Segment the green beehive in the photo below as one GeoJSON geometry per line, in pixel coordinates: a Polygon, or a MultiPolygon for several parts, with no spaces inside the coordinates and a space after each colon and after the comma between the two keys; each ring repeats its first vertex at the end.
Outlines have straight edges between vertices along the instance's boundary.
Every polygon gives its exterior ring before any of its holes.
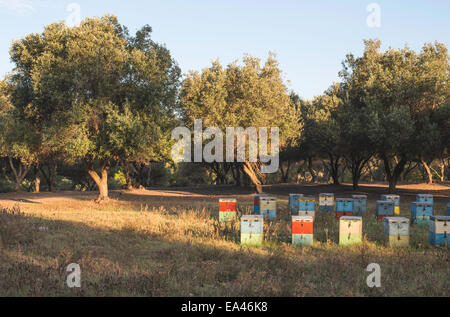
{"type": "Polygon", "coordinates": [[[339,245],[351,245],[358,244],[362,242],[362,217],[352,217],[344,216],[340,218],[339,245]]]}

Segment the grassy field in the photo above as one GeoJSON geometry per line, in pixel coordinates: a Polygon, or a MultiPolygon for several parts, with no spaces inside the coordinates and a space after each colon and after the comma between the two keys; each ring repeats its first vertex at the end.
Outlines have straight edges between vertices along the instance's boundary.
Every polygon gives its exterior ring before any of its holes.
{"type": "MultiPolygon", "coordinates": [[[[431,247],[428,242],[428,227],[413,227],[411,231],[411,246],[403,249],[387,248],[381,224],[375,220],[375,201],[388,190],[382,185],[365,185],[356,193],[348,186],[313,185],[309,186],[280,185],[266,187],[265,192],[278,197],[279,221],[265,223],[265,244],[261,247],[242,247],[239,243],[239,224],[225,228],[218,223],[218,198],[238,198],[240,214],[251,214],[253,191],[231,187],[216,187],[112,192],[112,201],[104,205],[94,204],[95,193],[66,192],[34,194],[28,193],[0,194],[0,296],[261,296],[450,296],[449,282],[450,270],[448,249],[431,247]],[[315,223],[315,245],[311,247],[297,247],[290,244],[290,215],[287,204],[288,194],[296,192],[315,196],[322,192],[335,192],[337,197],[350,197],[351,193],[369,195],[368,212],[363,219],[364,244],[351,247],[338,246],[338,223],[333,214],[319,213],[315,223]],[[72,290],[66,286],[67,267],[71,262],[81,265],[82,288],[72,290]],[[371,263],[378,263],[381,267],[381,288],[368,288],[366,267],[371,263]]],[[[445,215],[450,193],[449,186],[403,185],[396,192],[401,195],[401,216],[410,217],[410,205],[418,192],[435,194],[435,214],[445,215]]]]}

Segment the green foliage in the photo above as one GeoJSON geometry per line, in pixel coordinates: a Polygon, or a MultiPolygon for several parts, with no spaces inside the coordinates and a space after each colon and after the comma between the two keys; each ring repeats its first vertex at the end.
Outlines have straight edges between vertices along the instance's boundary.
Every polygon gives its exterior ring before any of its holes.
{"type": "MultiPolygon", "coordinates": [[[[70,28],[61,23],[55,23],[45,27],[41,34],[31,34],[12,44],[11,57],[16,66],[10,82],[15,89],[11,100],[18,110],[18,116],[23,124],[33,126],[39,136],[38,153],[56,156],[70,162],[84,159],[90,167],[96,159],[102,161],[102,171],[112,162],[156,160],[168,159],[170,151],[170,132],[176,124],[174,110],[179,83],[180,71],[167,49],[151,40],[151,28],[146,26],[137,32],[135,36],[130,36],[127,29],[121,26],[113,15],[100,18],[88,18],[77,27],[70,28]]],[[[28,153],[19,153],[21,157],[28,153]]]]}

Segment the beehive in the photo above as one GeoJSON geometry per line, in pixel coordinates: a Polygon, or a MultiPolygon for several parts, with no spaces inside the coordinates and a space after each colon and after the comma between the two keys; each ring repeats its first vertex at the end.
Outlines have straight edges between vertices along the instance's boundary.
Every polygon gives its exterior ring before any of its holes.
{"type": "Polygon", "coordinates": [[[381,200],[392,201],[394,202],[394,214],[396,215],[400,215],[400,197],[399,195],[387,194],[386,195],[382,195],[381,200]]]}
{"type": "Polygon", "coordinates": [[[415,223],[419,225],[421,225],[428,224],[430,220],[431,216],[433,216],[433,205],[429,203],[419,202],[413,202],[411,206],[411,223],[415,223]]]}
{"type": "Polygon", "coordinates": [[[448,204],[447,207],[447,216],[450,216],[450,204],[448,204]]]}
{"type": "Polygon", "coordinates": [[[409,219],[402,217],[385,217],[384,220],[384,232],[388,238],[388,245],[391,247],[403,247],[409,245],[409,238],[410,234],[409,225],[409,219]]]}
{"type": "Polygon", "coordinates": [[[353,212],[355,215],[359,215],[365,213],[367,210],[367,196],[365,195],[353,195],[352,197],[354,201],[353,200],[354,205],[353,208],[353,212]]]}
{"type": "Polygon", "coordinates": [[[247,216],[242,216],[241,221],[241,244],[250,245],[261,245],[263,241],[263,235],[264,217],[261,215],[245,215],[247,216]]]}
{"type": "Polygon", "coordinates": [[[348,245],[357,244],[362,242],[362,217],[352,217],[344,216],[340,218],[339,242],[340,245],[348,245]]]}
{"type": "Polygon", "coordinates": [[[418,194],[416,197],[416,202],[419,202],[433,204],[434,202],[433,195],[427,194],[418,194]]]}
{"type": "Polygon", "coordinates": [[[337,198],[336,201],[336,217],[339,218],[343,216],[353,216],[354,200],[349,198],[337,198]]]}
{"type": "Polygon", "coordinates": [[[259,215],[260,213],[260,198],[265,197],[269,197],[265,194],[254,195],[254,213],[255,215],[259,215]]]}
{"type": "Polygon", "coordinates": [[[219,202],[219,221],[222,222],[227,222],[235,220],[237,216],[237,200],[235,199],[220,199],[219,202]]]}
{"type": "Polygon", "coordinates": [[[306,212],[304,211],[314,212],[315,210],[315,198],[313,197],[302,197],[298,198],[298,205],[296,210],[294,210],[294,213],[298,215],[299,212],[306,212]]]}
{"type": "Polygon", "coordinates": [[[298,198],[305,196],[302,194],[290,194],[289,197],[289,209],[292,213],[293,212],[297,210],[298,210],[298,198]]]}
{"type": "Polygon", "coordinates": [[[292,244],[303,245],[313,245],[313,223],[314,221],[312,217],[304,216],[292,216],[292,244]]]}
{"type": "Polygon", "coordinates": [[[260,200],[260,214],[264,216],[274,220],[277,218],[276,205],[276,198],[272,197],[261,197],[260,200]]]}
{"type": "Polygon", "coordinates": [[[450,216],[432,216],[430,220],[430,243],[435,246],[443,246],[448,247],[450,244],[450,240],[449,236],[450,232],[450,216]]]}
{"type": "Polygon", "coordinates": [[[334,208],[334,194],[330,193],[323,193],[319,195],[319,211],[322,212],[333,212],[334,208]]]}
{"type": "Polygon", "coordinates": [[[395,214],[395,206],[393,201],[391,200],[382,200],[376,202],[376,215],[378,220],[381,220],[386,217],[393,217],[395,214]]]}

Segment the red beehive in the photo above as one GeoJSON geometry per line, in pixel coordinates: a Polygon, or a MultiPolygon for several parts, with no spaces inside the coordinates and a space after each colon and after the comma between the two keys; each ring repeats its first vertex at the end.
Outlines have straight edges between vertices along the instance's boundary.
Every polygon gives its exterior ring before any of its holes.
{"type": "Polygon", "coordinates": [[[221,199],[219,202],[219,212],[236,212],[237,208],[237,201],[234,199],[221,199]]]}
{"type": "Polygon", "coordinates": [[[292,233],[293,235],[300,234],[313,234],[313,222],[312,217],[293,217],[292,224],[292,233]],[[304,219],[309,218],[306,220],[304,219]]]}

